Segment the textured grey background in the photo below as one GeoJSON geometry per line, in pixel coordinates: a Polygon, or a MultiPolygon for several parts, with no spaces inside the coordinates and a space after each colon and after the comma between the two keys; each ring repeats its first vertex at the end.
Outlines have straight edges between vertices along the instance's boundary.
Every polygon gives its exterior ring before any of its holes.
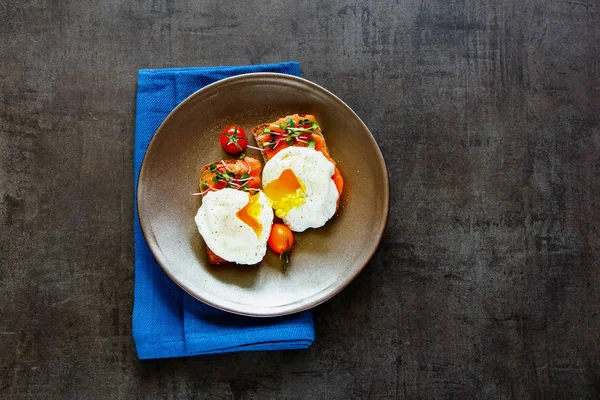
{"type": "Polygon", "coordinates": [[[600,244],[599,240],[600,106],[600,4],[596,1],[449,0],[321,1],[302,0],[249,2],[148,0],[59,0],[0,1],[0,397],[109,399],[198,397],[212,399],[304,398],[503,399],[550,398],[600,398],[600,244]],[[316,342],[309,350],[219,355],[176,360],[141,362],[136,359],[131,333],[133,269],[132,228],[133,197],[132,156],[136,78],[138,68],[260,63],[290,60],[301,61],[303,76],[327,87],[347,102],[371,128],[387,160],[392,185],[391,215],[382,246],[364,272],[338,296],[316,309],[316,342]]]}

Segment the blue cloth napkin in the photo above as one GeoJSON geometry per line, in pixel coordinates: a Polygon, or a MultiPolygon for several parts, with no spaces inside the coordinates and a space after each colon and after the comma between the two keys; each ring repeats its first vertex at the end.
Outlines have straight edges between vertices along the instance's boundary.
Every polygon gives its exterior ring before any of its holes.
{"type": "MultiPolygon", "coordinates": [[[[198,301],[179,288],[162,270],[153,256],[143,236],[137,213],[136,205],[134,221],[135,274],[133,320],[133,335],[139,359],[179,357],[204,354],[260,350],[300,349],[309,347],[314,339],[314,325],[311,311],[278,318],[254,318],[235,315],[213,308],[198,301]]],[[[160,124],[173,108],[191,94],[204,86],[224,78],[246,73],[259,72],[278,72],[299,76],[299,63],[291,63],[230,67],[182,68],[139,71],[138,82],[134,152],[134,177],[136,194],[138,177],[144,155],[152,137],[160,124]]]]}

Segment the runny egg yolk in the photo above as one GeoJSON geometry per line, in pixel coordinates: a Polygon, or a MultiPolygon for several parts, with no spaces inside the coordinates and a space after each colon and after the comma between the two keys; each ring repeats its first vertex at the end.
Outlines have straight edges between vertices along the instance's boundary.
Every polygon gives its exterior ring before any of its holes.
{"type": "Polygon", "coordinates": [[[258,237],[259,237],[262,232],[262,225],[258,218],[260,214],[261,207],[258,201],[260,192],[255,195],[250,195],[248,203],[241,209],[235,214],[241,221],[245,223],[252,228],[258,237]]]}
{"type": "Polygon", "coordinates": [[[299,180],[291,169],[285,169],[276,180],[269,182],[264,189],[264,191],[276,213],[277,217],[282,218],[293,208],[302,205],[306,200],[305,192],[306,188],[303,183],[299,180]]]}

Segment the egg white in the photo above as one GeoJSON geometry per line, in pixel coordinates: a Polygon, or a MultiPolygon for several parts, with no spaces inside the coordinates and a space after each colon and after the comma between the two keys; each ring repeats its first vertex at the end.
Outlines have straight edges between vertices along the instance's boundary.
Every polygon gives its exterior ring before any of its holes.
{"type": "Polygon", "coordinates": [[[301,232],[311,228],[317,228],[323,226],[335,213],[339,194],[332,178],[336,167],[321,152],[305,147],[289,147],[279,152],[265,164],[262,175],[263,187],[279,177],[284,170],[291,169],[305,187],[305,202],[300,205],[289,210],[287,214],[281,218],[292,231],[301,232]]]}
{"type": "Polygon", "coordinates": [[[262,230],[259,237],[252,228],[236,216],[237,212],[247,205],[249,201],[249,193],[227,188],[207,193],[195,217],[195,221],[199,231],[208,246],[215,254],[228,261],[240,264],[252,265],[261,261],[266,253],[267,243],[273,220],[273,212],[264,193],[259,192],[258,202],[260,209],[258,219],[262,226],[262,230]]]}

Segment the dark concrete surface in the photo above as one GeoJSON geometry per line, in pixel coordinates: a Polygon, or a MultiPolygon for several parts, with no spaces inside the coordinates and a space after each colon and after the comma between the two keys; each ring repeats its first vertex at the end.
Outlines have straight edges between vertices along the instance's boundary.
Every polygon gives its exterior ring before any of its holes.
{"type": "Polygon", "coordinates": [[[46,0],[0,1],[0,398],[173,399],[192,397],[211,399],[392,399],[595,399],[600,397],[600,126],[600,4],[596,1],[457,0],[315,1],[304,0],[248,2],[148,0],[46,0]],[[338,296],[316,309],[316,341],[310,350],[232,354],[147,362],[137,360],[131,335],[133,268],[132,229],[133,198],[132,155],[136,77],[138,68],[260,63],[288,60],[301,61],[303,76],[327,87],[351,105],[373,131],[386,159],[392,184],[391,215],[382,246],[364,272],[338,296]]]}

